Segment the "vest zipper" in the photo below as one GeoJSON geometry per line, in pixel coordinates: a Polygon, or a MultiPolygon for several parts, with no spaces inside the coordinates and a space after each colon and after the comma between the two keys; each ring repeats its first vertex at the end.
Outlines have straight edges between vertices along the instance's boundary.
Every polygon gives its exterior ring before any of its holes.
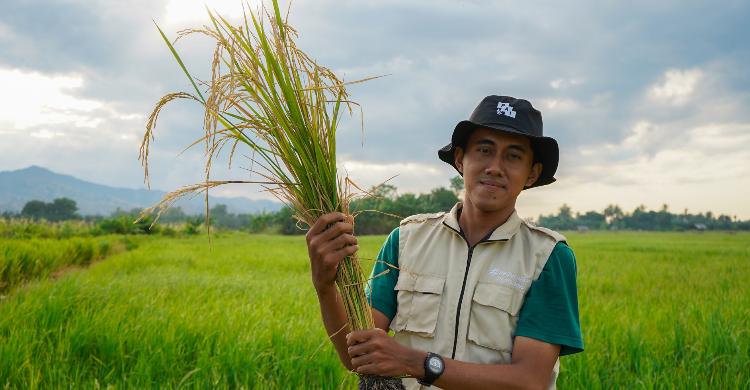
{"type": "MultiPolygon", "coordinates": [[[[455,331],[453,349],[451,359],[455,359],[455,355],[456,351],[459,328],[460,315],[462,304],[464,294],[470,265],[472,258],[474,247],[469,247],[466,268],[461,292],[459,298],[456,317],[455,331]]],[[[467,246],[469,245],[467,241],[467,246]]]]}
{"type": "Polygon", "coordinates": [[[462,288],[459,299],[457,310],[455,328],[453,350],[451,359],[455,359],[459,329],[460,314],[467,280],[474,248],[482,243],[489,242],[503,242],[508,241],[508,239],[490,240],[489,237],[491,234],[481,240],[472,247],[468,242],[461,232],[453,228],[444,222],[442,224],[457,233],[466,243],[469,249],[466,268],[462,288]]]}

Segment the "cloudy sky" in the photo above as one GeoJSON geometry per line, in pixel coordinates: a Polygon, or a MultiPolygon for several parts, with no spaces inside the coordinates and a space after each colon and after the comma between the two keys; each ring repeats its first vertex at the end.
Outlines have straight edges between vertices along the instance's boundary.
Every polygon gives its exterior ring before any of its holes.
{"type": "MultiPolygon", "coordinates": [[[[557,138],[562,150],[557,183],[523,193],[518,208],[525,217],[552,213],[565,202],[576,211],[600,210],[612,202],[630,211],[641,203],[654,210],[666,203],[673,212],[713,211],[750,219],[750,52],[749,1],[566,1],[482,1],[408,0],[294,0],[288,21],[300,34],[297,46],[348,80],[387,74],[391,76],[352,86],[349,90],[364,109],[364,148],[358,114],[346,120],[339,131],[339,162],[361,185],[370,186],[398,174],[391,182],[402,191],[421,192],[446,185],[455,172],[437,159],[436,151],[448,142],[453,128],[486,95],[497,94],[529,99],[544,115],[545,134],[557,138]]],[[[136,156],[153,105],[166,93],[189,90],[188,82],[155,28],[154,21],[172,38],[182,29],[207,23],[203,0],[25,0],[0,4],[0,172],[36,165],[101,184],[133,188],[144,187],[142,169],[136,156]]],[[[200,105],[185,101],[169,104],[160,117],[150,158],[151,188],[167,190],[204,180],[202,151],[198,150],[174,157],[202,134],[200,105]]],[[[194,76],[208,78],[213,47],[208,38],[193,36],[178,42],[176,47],[194,76]]],[[[214,179],[247,180],[249,163],[241,157],[230,171],[217,166],[214,179]]],[[[207,5],[235,21],[242,15],[240,0],[208,0],[207,5]]],[[[251,186],[235,186],[213,192],[226,196],[268,197],[251,186]]]]}

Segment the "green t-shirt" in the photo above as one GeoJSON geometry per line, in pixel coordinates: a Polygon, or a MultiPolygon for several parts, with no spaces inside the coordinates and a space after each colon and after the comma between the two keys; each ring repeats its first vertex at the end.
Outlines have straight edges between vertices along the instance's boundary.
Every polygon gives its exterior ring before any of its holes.
{"type": "MultiPolygon", "coordinates": [[[[561,344],[560,356],[570,355],[583,351],[583,344],[580,327],[576,277],[577,271],[575,258],[572,251],[566,244],[561,242],[556,245],[538,279],[532,283],[520,312],[515,335],[533,338],[552,344],[561,344]]],[[[371,277],[378,275],[389,269],[390,272],[370,280],[366,290],[367,297],[371,302],[373,307],[392,319],[395,317],[397,309],[397,292],[394,288],[398,279],[399,270],[377,261],[371,277]]],[[[381,250],[377,259],[398,268],[399,231],[397,227],[388,237],[381,250]]]]}

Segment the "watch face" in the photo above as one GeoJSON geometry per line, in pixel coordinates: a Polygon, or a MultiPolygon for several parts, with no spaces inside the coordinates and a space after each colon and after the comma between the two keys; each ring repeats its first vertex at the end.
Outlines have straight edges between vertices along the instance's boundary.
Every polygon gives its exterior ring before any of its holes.
{"type": "Polygon", "coordinates": [[[437,373],[441,373],[443,370],[443,363],[439,358],[433,357],[429,359],[428,365],[431,371],[432,371],[437,374],[437,373]]]}

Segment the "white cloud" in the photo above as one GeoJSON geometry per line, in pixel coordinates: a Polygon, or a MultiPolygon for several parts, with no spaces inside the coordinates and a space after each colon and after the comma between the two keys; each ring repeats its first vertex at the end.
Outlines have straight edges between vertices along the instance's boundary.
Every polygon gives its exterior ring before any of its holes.
{"type": "Polygon", "coordinates": [[[118,119],[123,120],[142,120],[147,117],[145,115],[137,114],[124,114],[118,116],[118,119]]]}
{"type": "Polygon", "coordinates": [[[540,99],[541,107],[542,107],[549,111],[562,112],[568,112],[576,110],[580,107],[579,103],[573,100],[569,99],[540,99]]]}
{"type": "Polygon", "coordinates": [[[682,136],[682,134],[670,134],[670,131],[665,130],[665,126],[660,126],[645,120],[642,120],[635,123],[632,127],[631,134],[624,139],[619,145],[608,144],[604,146],[611,152],[616,152],[626,150],[636,153],[640,153],[644,151],[657,151],[662,149],[666,140],[667,142],[669,137],[682,136]]]}
{"type": "MultiPolygon", "coordinates": [[[[199,20],[207,23],[208,18],[206,6],[213,12],[214,11],[223,17],[228,18],[239,18],[243,17],[242,5],[246,2],[233,0],[170,0],[166,7],[167,13],[167,22],[174,23],[199,20]]],[[[251,7],[256,6],[260,1],[248,1],[251,7]]]]}
{"type": "MultiPolygon", "coordinates": [[[[536,218],[541,214],[547,215],[552,214],[565,202],[575,211],[584,212],[592,210],[601,212],[608,204],[617,204],[629,212],[642,204],[651,210],[659,210],[663,204],[667,204],[672,212],[688,209],[693,213],[711,211],[716,214],[736,215],[741,219],[750,218],[746,205],[748,196],[737,188],[750,188],[750,176],[746,175],[737,179],[722,178],[709,183],[696,182],[692,183],[683,183],[678,186],[666,183],[620,186],[615,186],[599,181],[581,181],[574,178],[564,178],[551,185],[525,191],[518,197],[517,208],[521,216],[536,218]]],[[[651,171],[644,171],[642,175],[648,175],[651,171]]]]}
{"type": "Polygon", "coordinates": [[[336,70],[336,74],[340,77],[346,76],[346,81],[350,82],[358,79],[381,76],[388,74],[393,74],[406,73],[410,71],[413,64],[411,60],[403,56],[399,56],[386,62],[378,62],[372,65],[366,67],[350,68],[345,68],[336,70]]]}
{"type": "Polygon", "coordinates": [[[339,163],[340,175],[348,175],[350,179],[354,181],[356,185],[363,189],[367,189],[385,182],[397,186],[399,193],[412,192],[416,193],[428,191],[433,188],[442,185],[447,187],[449,183],[449,178],[457,175],[456,171],[445,163],[427,164],[410,162],[404,163],[398,163],[378,164],[345,159],[339,163]]]}
{"type": "Polygon", "coordinates": [[[0,40],[10,40],[13,36],[10,27],[2,23],[0,23],[0,40]]]}
{"type": "MultiPolygon", "coordinates": [[[[750,187],[750,151],[742,145],[750,145],[750,124],[709,124],[688,129],[680,134],[685,142],[674,146],[665,145],[651,156],[638,152],[647,143],[668,132],[664,126],[657,126],[642,120],[634,126],[632,135],[626,138],[620,143],[594,149],[582,149],[581,153],[586,163],[576,167],[573,173],[557,177],[560,181],[549,186],[524,192],[520,198],[518,208],[523,215],[536,217],[540,214],[549,214],[563,203],[568,203],[577,211],[601,210],[608,204],[619,204],[629,211],[643,203],[650,209],[657,209],[665,202],[675,210],[712,211],[716,213],[738,214],[747,219],[746,202],[747,193],[737,189],[750,187]],[[613,155],[631,156],[615,162],[605,162],[613,155]]],[[[561,164],[566,164],[565,156],[561,164]]]]}
{"type": "Polygon", "coordinates": [[[84,114],[103,106],[101,102],[76,98],[66,93],[70,89],[77,88],[82,85],[82,77],[58,76],[49,77],[38,73],[25,73],[18,70],[0,70],[0,121],[6,121],[12,123],[15,128],[22,129],[41,124],[50,124],[71,122],[80,127],[96,127],[99,120],[84,114]]]}
{"type": "Polygon", "coordinates": [[[704,72],[696,68],[687,70],[671,69],[665,72],[663,83],[652,85],[649,89],[649,95],[658,100],[670,103],[674,105],[680,105],[685,103],[691,95],[699,82],[704,76],[704,72]]]}
{"type": "MultiPolygon", "coordinates": [[[[583,1],[575,6],[558,2],[514,3],[511,14],[504,2],[375,0],[370,2],[319,0],[293,2],[289,19],[300,34],[299,47],[349,80],[392,73],[389,77],[351,86],[350,93],[364,107],[365,145],[362,149],[359,110],[342,122],[338,150],[354,153],[338,155],[351,176],[367,188],[400,173],[392,182],[402,191],[423,192],[447,183],[456,172],[436,158],[434,151],[445,144],[455,123],[466,118],[480,98],[493,93],[529,98],[544,114],[546,132],[558,139],[563,153],[557,184],[523,193],[526,205],[547,214],[566,202],[583,211],[601,208],[610,202],[631,209],[641,202],[654,209],[666,201],[676,209],[680,202],[693,210],[718,208],[734,201],[736,213],[750,218],[748,203],[734,200],[750,184],[742,173],[750,164],[740,148],[748,143],[748,88],[745,65],[749,47],[746,40],[737,39],[746,29],[747,10],[712,3],[669,4],[662,7],[633,7],[615,2],[599,7],[583,1]],[[707,9],[713,18],[699,18],[707,9]]],[[[33,82],[23,81],[23,88],[9,91],[6,77],[0,80],[1,170],[43,165],[99,183],[129,187],[142,186],[142,169],[136,159],[145,124],[154,104],[167,92],[192,89],[153,26],[152,17],[170,38],[183,27],[198,27],[208,22],[204,5],[235,21],[242,16],[242,3],[235,0],[67,1],[42,0],[35,2],[17,2],[0,13],[0,67],[11,81],[34,79],[43,85],[26,94],[33,82]]],[[[172,160],[201,130],[201,110],[185,102],[171,104],[163,111],[152,156],[151,172],[156,188],[171,189],[204,179],[200,150],[172,160]]],[[[211,40],[197,37],[179,44],[178,50],[190,72],[198,78],[210,78],[211,40]]],[[[238,186],[216,191],[253,197],[265,196],[254,186],[238,186]]],[[[223,172],[216,163],[216,178],[243,179],[245,172],[223,172]]],[[[260,0],[249,0],[253,8],[260,0]]],[[[284,12],[289,1],[281,1],[284,12]]]]}
{"type": "Polygon", "coordinates": [[[608,155],[633,155],[614,164],[589,164],[580,168],[583,172],[600,179],[612,185],[619,183],[630,183],[640,185],[673,185],[678,186],[682,183],[702,182],[707,184],[720,179],[739,179],[750,172],[750,150],[741,146],[750,144],[750,124],[711,124],[687,129],[679,135],[684,141],[674,146],[663,144],[661,148],[652,155],[637,153],[641,149],[660,142],[660,138],[674,133],[646,122],[640,122],[635,125],[633,135],[624,139],[620,144],[607,146],[600,149],[598,158],[605,161],[608,155]]]}
{"type": "Polygon", "coordinates": [[[567,79],[559,78],[561,79],[557,79],[550,82],[550,86],[554,89],[565,89],[571,86],[577,85],[582,83],[585,80],[581,79],[577,79],[575,78],[571,79],[567,79]]]}
{"type": "Polygon", "coordinates": [[[54,132],[44,129],[39,131],[30,133],[31,136],[37,138],[52,138],[56,136],[62,136],[65,134],[61,132],[54,132]]]}

